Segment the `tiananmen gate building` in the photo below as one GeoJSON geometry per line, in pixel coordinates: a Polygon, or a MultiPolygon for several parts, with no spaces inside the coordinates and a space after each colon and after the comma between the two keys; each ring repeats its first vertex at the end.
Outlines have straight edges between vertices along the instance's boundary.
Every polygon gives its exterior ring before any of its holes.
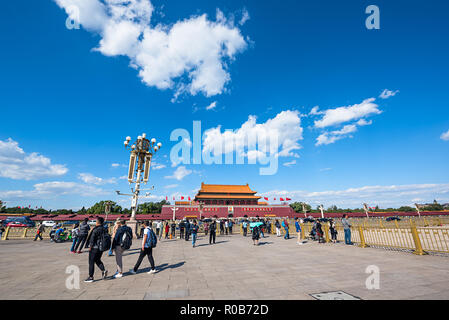
{"type": "Polygon", "coordinates": [[[270,205],[266,202],[259,202],[261,196],[256,196],[257,192],[252,190],[248,184],[244,185],[229,185],[207,184],[202,183],[201,188],[198,192],[193,201],[189,201],[177,202],[173,205],[166,205],[162,207],[161,219],[172,219],[175,210],[176,219],[189,218],[195,218],[216,217],[220,218],[232,216],[233,217],[257,217],[293,217],[298,215],[288,204],[270,205]]]}

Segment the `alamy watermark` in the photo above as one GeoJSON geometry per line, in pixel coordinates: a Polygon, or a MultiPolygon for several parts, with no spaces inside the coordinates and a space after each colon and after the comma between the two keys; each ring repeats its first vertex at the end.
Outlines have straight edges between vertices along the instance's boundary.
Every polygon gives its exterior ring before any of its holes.
{"type": "Polygon", "coordinates": [[[74,265],[70,265],[66,267],[66,269],[65,273],[70,275],[66,278],[65,285],[68,290],[70,290],[76,289],[76,290],[80,289],[80,270],[78,266],[74,265]]]}
{"type": "Polygon", "coordinates": [[[365,273],[370,274],[367,278],[365,282],[365,285],[368,290],[376,290],[380,289],[380,270],[378,266],[374,265],[370,265],[365,269],[365,273]]]}
{"type": "Polygon", "coordinates": [[[191,136],[188,130],[179,128],[172,131],[170,137],[170,141],[179,141],[171,148],[170,159],[173,165],[184,164],[204,164],[208,165],[215,164],[223,164],[227,165],[238,164],[259,164],[266,167],[259,168],[259,175],[273,175],[278,171],[279,141],[279,133],[275,130],[270,131],[262,130],[249,130],[245,132],[240,130],[235,131],[231,130],[226,130],[222,133],[220,128],[212,129],[206,131],[202,135],[201,126],[201,121],[193,121],[193,134],[191,136]]]}

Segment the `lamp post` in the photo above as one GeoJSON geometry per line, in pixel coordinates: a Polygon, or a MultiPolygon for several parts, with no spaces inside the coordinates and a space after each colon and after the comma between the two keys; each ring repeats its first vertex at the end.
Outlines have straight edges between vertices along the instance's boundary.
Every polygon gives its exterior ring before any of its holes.
{"type": "Polygon", "coordinates": [[[108,217],[109,212],[110,214],[112,202],[111,201],[107,201],[104,203],[105,207],[105,214],[106,216],[105,221],[107,221],[108,217]]]}
{"type": "MultiPolygon", "coordinates": [[[[137,205],[140,191],[141,191],[140,187],[141,183],[148,183],[152,157],[161,147],[161,142],[157,143],[155,138],[148,140],[145,133],[140,136],[138,136],[136,141],[130,146],[131,137],[128,136],[124,142],[124,146],[131,149],[128,172],[128,180],[129,184],[135,184],[134,188],[131,188],[132,194],[132,202],[131,206],[132,212],[128,225],[133,229],[134,235],[136,235],[137,227],[136,212],[137,214],[137,205]]],[[[120,195],[120,191],[116,193],[120,195]]]]}
{"type": "Polygon", "coordinates": [[[319,208],[321,212],[321,218],[324,218],[324,209],[322,203],[319,207],[319,208]]]}
{"type": "Polygon", "coordinates": [[[368,215],[369,210],[368,209],[368,205],[365,203],[363,203],[364,210],[367,217],[368,219],[369,217],[369,213],[368,215]]]}

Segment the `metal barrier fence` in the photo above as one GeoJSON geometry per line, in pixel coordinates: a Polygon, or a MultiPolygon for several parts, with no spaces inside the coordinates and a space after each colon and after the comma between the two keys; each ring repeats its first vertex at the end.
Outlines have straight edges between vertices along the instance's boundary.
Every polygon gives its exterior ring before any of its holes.
{"type": "MultiPolygon", "coordinates": [[[[421,255],[428,253],[449,253],[449,227],[447,226],[449,219],[437,218],[419,218],[397,221],[393,221],[387,225],[383,220],[375,219],[363,221],[363,219],[350,219],[351,229],[351,242],[363,248],[368,246],[412,251],[416,254],[421,255]]],[[[2,240],[13,239],[34,239],[38,228],[7,227],[5,231],[2,235],[2,240]]],[[[305,239],[309,238],[313,227],[313,223],[302,223],[300,238],[305,239]]],[[[329,229],[329,224],[322,222],[323,242],[331,242],[331,237],[329,229]]],[[[344,229],[340,221],[336,221],[337,241],[344,242],[344,229]]],[[[235,223],[232,229],[232,234],[243,234],[243,228],[242,224],[235,223]]],[[[289,232],[292,237],[298,236],[296,230],[293,220],[289,224],[289,232]]],[[[49,239],[49,233],[52,228],[46,228],[42,235],[44,239],[49,239]]],[[[276,234],[276,229],[273,220],[270,229],[264,232],[276,234]]],[[[180,239],[180,230],[176,229],[172,238],[176,239],[180,239]]],[[[221,233],[218,224],[216,235],[218,237],[226,234],[226,232],[221,233]]],[[[201,225],[199,233],[205,235],[204,225],[201,225]]],[[[285,229],[280,227],[281,235],[285,236],[285,229]]],[[[112,234],[113,225],[110,225],[108,231],[112,234]]],[[[248,225],[247,234],[250,234],[249,223],[248,225]]],[[[162,236],[165,237],[165,229],[162,236]]],[[[138,235],[140,230],[140,225],[138,229],[138,235]]]]}

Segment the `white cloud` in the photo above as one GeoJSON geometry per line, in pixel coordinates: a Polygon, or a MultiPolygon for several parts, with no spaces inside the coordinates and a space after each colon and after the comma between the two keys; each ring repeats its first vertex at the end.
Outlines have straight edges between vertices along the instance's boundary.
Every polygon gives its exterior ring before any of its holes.
{"type": "Polygon", "coordinates": [[[192,170],[188,170],[185,166],[179,166],[174,172],[172,176],[167,176],[164,178],[169,179],[175,179],[181,181],[183,178],[192,173],[192,170]]]}
{"type": "Polygon", "coordinates": [[[165,166],[167,165],[162,164],[154,163],[152,164],[151,165],[151,169],[155,170],[159,170],[167,167],[165,166]]]}
{"type": "Polygon", "coordinates": [[[393,91],[387,89],[383,89],[385,90],[378,96],[383,99],[387,99],[394,96],[398,93],[399,93],[399,90],[393,91]]]}
{"type": "Polygon", "coordinates": [[[247,121],[241,125],[241,127],[235,130],[231,130],[221,131],[221,126],[207,130],[204,134],[203,145],[203,152],[213,152],[214,155],[232,153],[237,150],[243,150],[248,147],[248,138],[256,138],[260,143],[257,150],[250,150],[242,154],[252,158],[256,157],[262,153],[271,151],[272,145],[268,151],[268,143],[272,137],[278,137],[278,149],[275,151],[277,156],[282,157],[292,156],[297,157],[300,156],[293,151],[301,149],[298,141],[303,139],[302,135],[303,131],[300,116],[298,111],[287,110],[281,112],[271,119],[269,119],[264,123],[257,123],[257,116],[250,115],[247,121]]]}
{"type": "Polygon", "coordinates": [[[180,185],[176,184],[170,184],[172,185],[167,185],[163,188],[167,189],[171,189],[176,188],[180,185]]]}
{"type": "Polygon", "coordinates": [[[25,153],[23,149],[19,147],[19,143],[9,138],[4,141],[0,141],[0,177],[10,178],[17,180],[34,180],[42,178],[58,176],[66,174],[68,170],[65,165],[55,164],[51,164],[51,160],[44,156],[34,152],[29,154],[25,153]]]}
{"type": "Polygon", "coordinates": [[[115,167],[119,167],[121,165],[118,163],[112,163],[111,166],[115,168],[115,167]]]}
{"type": "Polygon", "coordinates": [[[97,177],[89,173],[80,173],[78,176],[80,180],[87,184],[103,185],[106,184],[113,184],[117,182],[117,179],[115,178],[105,179],[98,177],[97,177]]]}
{"type": "Polygon", "coordinates": [[[319,106],[314,106],[316,107],[313,107],[309,113],[309,115],[319,115],[324,113],[321,111],[317,111],[319,110],[319,106]]]}
{"type": "Polygon", "coordinates": [[[99,188],[89,185],[73,182],[53,181],[51,182],[39,183],[34,185],[32,190],[16,190],[0,191],[0,198],[11,201],[12,200],[32,200],[53,199],[58,196],[69,195],[77,195],[90,197],[93,196],[105,195],[111,193],[99,188]]]}
{"type": "Polygon", "coordinates": [[[332,168],[323,168],[319,170],[321,172],[328,171],[332,170],[332,168]]]}
{"type": "Polygon", "coordinates": [[[312,192],[300,190],[274,190],[263,193],[263,196],[272,197],[286,196],[291,198],[295,201],[304,201],[314,206],[318,205],[322,203],[327,207],[331,205],[336,205],[344,208],[348,208],[362,207],[362,203],[366,202],[371,205],[377,205],[385,207],[392,206],[412,205],[417,198],[424,199],[428,202],[432,202],[435,198],[442,202],[449,202],[449,184],[412,184],[410,185],[367,186],[356,188],[350,188],[343,190],[336,190],[312,192]]]}
{"type": "Polygon", "coordinates": [[[324,115],[321,119],[314,122],[315,128],[323,128],[340,124],[342,123],[360,119],[367,116],[374,114],[379,114],[383,112],[378,109],[378,105],[374,103],[375,99],[374,98],[370,98],[365,100],[361,103],[350,106],[346,106],[340,107],[334,109],[330,109],[323,111],[324,115]]]}
{"type": "Polygon", "coordinates": [[[215,108],[217,104],[217,102],[215,101],[213,102],[205,108],[207,109],[205,110],[211,110],[215,108]]]}
{"type": "Polygon", "coordinates": [[[217,10],[216,21],[209,20],[205,14],[188,18],[169,25],[157,24],[151,20],[154,8],[149,0],[55,0],[58,5],[66,11],[73,20],[80,23],[85,29],[99,34],[101,39],[96,50],[107,56],[123,55],[130,59],[130,66],[138,70],[139,76],[146,85],[156,87],[161,90],[168,89],[176,90],[174,100],[181,94],[187,92],[193,95],[201,92],[208,97],[222,93],[225,89],[225,85],[230,81],[230,75],[227,69],[228,64],[235,59],[236,55],[246,49],[247,43],[240,31],[231,19],[227,20],[221,11],[217,10]],[[79,17],[70,11],[71,6],[77,6],[79,10],[79,17]]]}
{"type": "MultiPolygon", "coordinates": [[[[348,137],[353,137],[349,134],[356,132],[358,127],[354,124],[350,125],[346,125],[340,130],[333,131],[329,132],[326,132],[317,137],[316,141],[317,141],[315,145],[317,146],[322,145],[326,145],[331,144],[341,139],[348,137]]],[[[368,123],[364,124],[365,125],[368,123]]]]}
{"type": "Polygon", "coordinates": [[[449,130],[441,134],[440,138],[445,141],[449,141],[449,130]]]}
{"type": "Polygon", "coordinates": [[[250,18],[248,11],[245,9],[243,9],[242,13],[242,17],[239,22],[240,25],[242,25],[246,23],[250,18]]]}
{"type": "Polygon", "coordinates": [[[284,166],[289,167],[296,164],[296,160],[291,160],[293,161],[283,163],[284,166]]]}

